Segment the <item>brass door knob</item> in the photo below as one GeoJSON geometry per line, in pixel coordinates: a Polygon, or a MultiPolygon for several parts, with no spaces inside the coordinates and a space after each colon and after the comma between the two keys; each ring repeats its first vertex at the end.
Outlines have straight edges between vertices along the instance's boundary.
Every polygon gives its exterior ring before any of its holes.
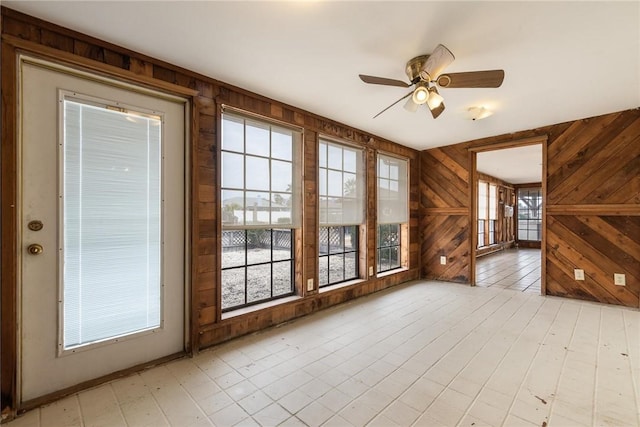
{"type": "Polygon", "coordinates": [[[42,253],[43,253],[43,246],[39,244],[32,244],[28,246],[27,250],[29,254],[34,255],[38,255],[42,253]]]}

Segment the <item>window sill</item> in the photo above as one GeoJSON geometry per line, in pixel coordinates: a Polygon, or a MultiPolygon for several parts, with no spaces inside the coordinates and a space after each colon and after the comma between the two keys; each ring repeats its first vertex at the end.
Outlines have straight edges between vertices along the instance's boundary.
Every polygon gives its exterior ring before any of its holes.
{"type": "Polygon", "coordinates": [[[383,272],[376,275],[377,278],[381,278],[384,277],[403,272],[409,271],[410,270],[406,267],[401,267],[399,268],[383,272]]]}
{"type": "Polygon", "coordinates": [[[284,304],[302,299],[300,296],[288,296],[290,297],[285,297],[259,304],[254,305],[247,307],[241,308],[231,311],[224,313],[222,313],[221,320],[225,320],[256,312],[278,306],[284,304]]]}
{"type": "Polygon", "coordinates": [[[324,293],[339,289],[340,289],[358,284],[365,282],[365,280],[363,279],[355,279],[353,280],[352,280],[335,284],[326,286],[319,288],[318,293],[324,293]]]}

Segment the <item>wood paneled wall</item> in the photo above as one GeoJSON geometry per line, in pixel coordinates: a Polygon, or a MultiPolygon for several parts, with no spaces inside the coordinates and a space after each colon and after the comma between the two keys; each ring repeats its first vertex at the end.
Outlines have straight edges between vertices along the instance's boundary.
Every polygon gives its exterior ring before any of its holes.
{"type": "Polygon", "coordinates": [[[422,259],[422,276],[426,278],[464,283],[469,283],[470,273],[471,228],[470,219],[471,208],[470,191],[470,172],[469,153],[465,146],[456,145],[431,149],[420,154],[420,190],[421,214],[420,233],[422,238],[420,252],[422,259]],[[443,266],[440,260],[441,256],[445,256],[448,262],[443,266]]]}
{"type": "Polygon", "coordinates": [[[2,302],[2,407],[5,412],[15,410],[16,354],[16,305],[17,275],[15,206],[19,203],[16,190],[16,131],[15,127],[16,97],[16,52],[22,51],[65,62],[70,61],[109,75],[170,91],[176,87],[192,89],[191,160],[191,301],[190,346],[193,351],[245,334],[252,332],[419,277],[419,169],[418,152],[328,119],[102,41],[2,7],[2,120],[1,183],[2,271],[1,280],[2,302]],[[223,319],[219,310],[220,290],[219,277],[219,177],[216,157],[221,103],[304,128],[303,213],[303,228],[297,232],[300,261],[296,277],[297,298],[256,311],[223,319]],[[376,152],[381,151],[407,158],[410,163],[410,204],[408,269],[378,278],[364,275],[359,283],[317,292],[317,261],[317,142],[320,135],[341,139],[364,147],[368,164],[368,181],[365,261],[375,267],[376,221],[375,173],[376,152]],[[308,293],[302,285],[312,278],[316,288],[308,293]]]}
{"type": "Polygon", "coordinates": [[[616,113],[473,141],[452,146],[424,151],[420,156],[422,166],[420,184],[422,211],[422,273],[424,277],[470,282],[468,254],[473,244],[466,218],[470,216],[470,186],[464,186],[470,174],[471,151],[486,147],[546,136],[546,192],[543,196],[546,209],[543,226],[546,230],[544,267],[547,294],[636,307],[640,305],[640,142],[640,109],[633,109],[616,113]],[[626,274],[626,287],[615,286],[613,280],[614,273],[626,274]],[[573,280],[576,267],[585,271],[585,281],[573,280]],[[449,256],[450,265],[440,267],[438,259],[441,254],[449,256]]]}
{"type": "Polygon", "coordinates": [[[566,296],[634,307],[639,307],[640,283],[640,110],[636,109],[574,122],[557,138],[549,141],[547,169],[547,242],[547,293],[551,295],[566,296]],[[626,274],[626,286],[614,286],[613,273],[626,274]],[[584,269],[585,281],[574,281],[574,268],[584,269]]]}

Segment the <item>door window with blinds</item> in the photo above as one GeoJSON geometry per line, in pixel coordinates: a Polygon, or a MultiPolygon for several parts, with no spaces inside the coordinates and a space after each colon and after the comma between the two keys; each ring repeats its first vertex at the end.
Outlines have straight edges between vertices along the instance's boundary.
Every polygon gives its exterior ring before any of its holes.
{"type": "Polygon", "coordinates": [[[397,269],[403,266],[402,252],[403,246],[408,243],[403,241],[402,237],[408,221],[408,161],[383,154],[378,154],[377,161],[377,217],[378,227],[376,251],[377,259],[377,272],[380,273],[397,269]]]}
{"type": "Polygon", "coordinates": [[[300,224],[300,174],[298,157],[300,152],[302,137],[301,130],[281,126],[268,121],[227,110],[222,115],[221,157],[222,255],[222,310],[226,311],[294,294],[294,231],[300,224]]]}
{"type": "Polygon", "coordinates": [[[162,234],[161,230],[162,214],[161,188],[162,158],[162,118],[149,112],[122,109],[79,98],[64,96],[61,100],[61,115],[63,119],[61,152],[62,172],[62,192],[60,196],[62,211],[62,226],[61,241],[63,288],[62,351],[113,338],[160,327],[162,322],[162,277],[161,270],[162,234]]]}
{"type": "Polygon", "coordinates": [[[360,225],[364,223],[364,200],[365,188],[364,157],[363,150],[324,139],[319,140],[319,216],[320,220],[319,237],[319,286],[321,287],[359,278],[358,258],[360,225]]]}

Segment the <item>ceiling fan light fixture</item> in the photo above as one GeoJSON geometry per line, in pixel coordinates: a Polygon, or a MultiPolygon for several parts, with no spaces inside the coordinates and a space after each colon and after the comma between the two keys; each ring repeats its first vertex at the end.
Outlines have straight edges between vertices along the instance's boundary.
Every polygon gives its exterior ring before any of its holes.
{"type": "Polygon", "coordinates": [[[477,106],[473,107],[470,107],[467,111],[467,118],[474,121],[483,119],[488,117],[492,115],[493,111],[489,110],[483,106],[477,106]]]}
{"type": "Polygon", "coordinates": [[[428,89],[429,95],[426,102],[431,110],[438,108],[442,103],[445,99],[441,96],[440,96],[435,87],[432,87],[428,89]]]}
{"type": "Polygon", "coordinates": [[[416,104],[420,105],[425,103],[428,102],[429,94],[429,92],[428,88],[423,85],[418,85],[418,86],[414,91],[412,97],[413,102],[416,104]]]}

